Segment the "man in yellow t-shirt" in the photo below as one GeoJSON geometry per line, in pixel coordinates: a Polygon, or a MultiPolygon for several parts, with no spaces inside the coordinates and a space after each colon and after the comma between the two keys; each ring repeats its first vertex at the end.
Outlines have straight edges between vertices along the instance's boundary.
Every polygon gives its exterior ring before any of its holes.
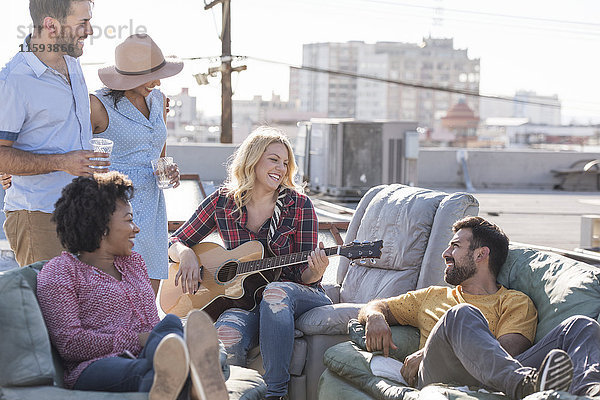
{"type": "MultiPolygon", "coordinates": [[[[453,224],[454,237],[442,255],[446,262],[445,281],[457,287],[431,287],[406,293],[394,298],[373,301],[361,309],[358,320],[365,326],[367,351],[383,350],[385,356],[389,355],[389,347],[394,348],[389,325],[412,325],[420,330],[420,349],[406,358],[400,373],[410,385],[420,388],[432,383],[450,383],[472,386],[481,386],[504,393],[514,399],[520,399],[534,392],[551,389],[567,391],[570,387],[573,375],[573,365],[569,355],[577,357],[576,365],[580,356],[565,346],[561,349],[558,341],[566,343],[565,333],[574,326],[568,319],[533,347],[537,321],[537,312],[533,303],[524,293],[507,289],[497,284],[496,277],[508,254],[508,239],[499,227],[479,217],[467,217],[453,224]]],[[[571,389],[586,394],[595,387],[598,380],[587,382],[577,376],[571,389]]],[[[577,326],[578,334],[585,329],[586,319],[577,326]]],[[[581,367],[581,376],[586,375],[585,367],[581,367]]]]}

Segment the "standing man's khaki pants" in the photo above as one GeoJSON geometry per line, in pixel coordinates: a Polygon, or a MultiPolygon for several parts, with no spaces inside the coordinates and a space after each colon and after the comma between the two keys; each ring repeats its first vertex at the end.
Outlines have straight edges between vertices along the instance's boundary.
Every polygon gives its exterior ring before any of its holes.
{"type": "Polygon", "coordinates": [[[16,260],[20,266],[25,266],[40,260],[48,260],[61,254],[64,249],[60,243],[56,231],[56,224],[51,221],[51,214],[39,211],[17,210],[7,212],[4,227],[5,234],[15,255],[16,260]]]}

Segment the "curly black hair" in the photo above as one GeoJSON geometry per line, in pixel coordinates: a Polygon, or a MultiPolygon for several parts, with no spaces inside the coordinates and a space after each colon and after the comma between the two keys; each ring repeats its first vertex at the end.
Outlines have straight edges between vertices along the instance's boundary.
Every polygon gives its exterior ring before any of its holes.
{"type": "Polygon", "coordinates": [[[92,177],[77,177],[69,184],[63,188],[60,199],[55,203],[55,208],[52,219],[57,225],[57,233],[62,245],[71,253],[92,252],[98,249],[103,235],[109,233],[108,227],[111,216],[115,211],[118,199],[126,202],[133,198],[133,185],[127,176],[115,171],[102,174],[96,174],[92,177]]]}

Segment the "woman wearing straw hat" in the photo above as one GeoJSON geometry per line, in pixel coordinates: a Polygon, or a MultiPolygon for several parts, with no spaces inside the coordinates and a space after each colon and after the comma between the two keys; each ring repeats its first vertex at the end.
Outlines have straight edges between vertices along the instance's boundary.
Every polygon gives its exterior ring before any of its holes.
{"type": "MultiPolygon", "coordinates": [[[[141,230],[136,243],[136,251],[141,254],[146,263],[155,294],[158,290],[160,279],[168,278],[168,239],[166,209],[164,195],[156,183],[150,161],[165,156],[167,132],[166,123],[166,98],[157,88],[161,84],[160,80],[177,74],[183,69],[183,63],[166,61],[160,49],[148,35],[138,34],[129,37],[115,49],[115,65],[98,70],[98,75],[106,87],[90,96],[91,118],[94,136],[112,140],[114,144],[111,156],[111,168],[127,175],[133,182],[136,194],[132,201],[134,219],[141,230]]],[[[169,176],[174,187],[179,186],[179,170],[174,164],[169,170],[169,176]]]]}

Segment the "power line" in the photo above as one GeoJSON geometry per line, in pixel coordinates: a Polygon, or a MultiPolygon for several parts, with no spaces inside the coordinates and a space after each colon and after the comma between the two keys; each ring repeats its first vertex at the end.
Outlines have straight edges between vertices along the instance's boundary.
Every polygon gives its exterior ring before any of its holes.
{"type": "Polygon", "coordinates": [[[576,21],[555,19],[534,17],[494,13],[469,10],[446,8],[448,7],[425,6],[382,0],[360,0],[366,2],[384,4],[411,8],[433,10],[441,8],[446,12],[447,11],[457,13],[475,15],[497,17],[518,20],[522,20],[538,22],[578,25],[588,26],[600,29],[600,24],[582,21],[576,21]]]}
{"type": "MultiPolygon", "coordinates": [[[[355,79],[364,79],[378,82],[403,86],[419,89],[423,89],[450,93],[489,99],[541,106],[558,108],[560,105],[534,101],[518,99],[509,97],[482,94],[477,91],[419,83],[396,80],[349,72],[308,66],[304,65],[300,66],[284,62],[254,57],[250,56],[244,58],[262,62],[286,66],[293,69],[302,70],[311,72],[331,74],[355,79]]],[[[235,56],[238,57],[245,57],[243,56],[235,56]]]]}
{"type": "MultiPolygon", "coordinates": [[[[463,22],[471,24],[486,25],[492,24],[503,27],[516,28],[532,31],[539,33],[543,31],[567,34],[590,39],[598,39],[600,36],[600,24],[587,23],[581,22],[581,24],[587,24],[599,29],[598,31],[581,30],[586,28],[581,28],[564,26],[562,27],[548,26],[548,22],[561,23],[569,25],[580,23],[576,21],[564,21],[531,17],[519,16],[453,9],[448,9],[444,7],[409,5],[411,4],[387,2],[383,0],[360,0],[362,1],[380,3],[402,7],[414,8],[417,12],[420,10],[431,12],[432,10],[441,9],[459,14],[467,14],[464,18],[459,15],[453,16],[444,15],[442,20],[448,20],[461,23],[463,22]],[[467,18],[471,13],[487,19],[480,19],[467,18]],[[502,23],[497,18],[512,19],[514,21],[502,23]],[[538,25],[532,25],[531,22],[538,22],[538,25]]],[[[339,6],[336,6],[336,0],[331,0],[325,4],[321,2],[314,3],[320,7],[327,6],[335,9],[337,13],[349,13],[349,10],[357,10],[363,13],[373,11],[378,18],[383,18],[387,15],[381,13],[381,11],[370,8],[361,7],[358,3],[338,2],[339,6]]],[[[431,15],[402,12],[402,17],[414,17],[422,19],[431,19],[431,15]]],[[[304,0],[306,5],[309,0],[304,0]]]]}
{"type": "MultiPolygon", "coordinates": [[[[295,69],[328,74],[345,76],[350,78],[374,80],[379,82],[399,85],[428,90],[433,90],[490,99],[551,107],[562,107],[562,105],[551,104],[547,103],[516,99],[512,97],[493,95],[488,95],[473,91],[418,83],[386,79],[373,76],[349,73],[350,72],[332,70],[305,66],[300,66],[286,62],[272,60],[249,56],[232,55],[230,59],[234,61],[250,60],[279,65],[295,69]]],[[[573,103],[588,105],[590,108],[584,107],[568,107],[572,110],[585,111],[596,111],[598,109],[590,107],[600,107],[600,103],[590,102],[585,102],[578,100],[571,100],[562,98],[561,101],[569,101],[573,103]]],[[[211,62],[216,62],[221,60],[222,56],[201,56],[197,57],[183,57],[178,59],[185,61],[193,61],[208,60],[211,62]]],[[[95,63],[82,63],[82,65],[87,66],[102,64],[107,64],[104,62],[97,62],[95,63]]]]}

